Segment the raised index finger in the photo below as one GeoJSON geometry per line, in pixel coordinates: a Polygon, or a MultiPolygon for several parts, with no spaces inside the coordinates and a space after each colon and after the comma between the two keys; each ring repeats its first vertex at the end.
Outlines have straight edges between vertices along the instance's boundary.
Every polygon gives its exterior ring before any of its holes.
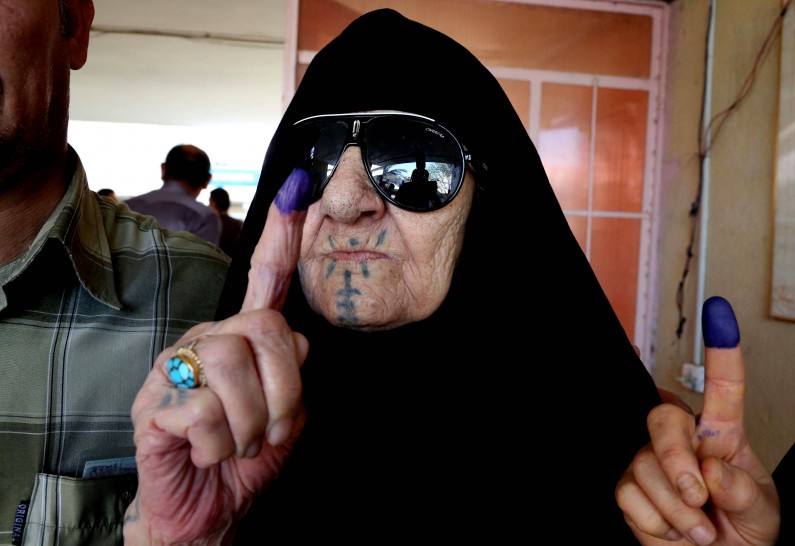
{"type": "Polygon", "coordinates": [[[697,429],[698,438],[701,442],[698,450],[700,455],[728,458],[735,452],[744,434],[743,422],[744,406],[744,363],[740,347],[739,327],[733,310],[728,301],[720,297],[711,297],[704,302],[702,315],[703,331],[705,346],[705,381],[703,410],[697,429]]]}
{"type": "Polygon", "coordinates": [[[241,311],[266,308],[281,310],[284,303],[292,274],[296,268],[299,260],[303,225],[311,197],[311,181],[307,172],[297,167],[290,174],[280,189],[269,209],[267,220],[261,236],[251,258],[251,267],[248,274],[249,280],[241,311]]]}

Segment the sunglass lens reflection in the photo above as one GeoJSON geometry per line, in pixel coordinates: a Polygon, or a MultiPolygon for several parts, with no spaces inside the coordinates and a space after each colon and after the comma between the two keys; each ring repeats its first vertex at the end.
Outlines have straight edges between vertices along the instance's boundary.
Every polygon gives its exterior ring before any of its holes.
{"type": "MultiPolygon", "coordinates": [[[[454,196],[463,177],[463,162],[459,146],[451,135],[430,124],[409,120],[386,117],[373,119],[366,123],[358,144],[362,147],[363,158],[375,185],[388,200],[403,208],[419,211],[434,210],[444,205],[454,196]]],[[[308,171],[314,186],[314,200],[318,198],[349,140],[352,120],[316,120],[298,128],[296,135],[298,149],[305,150],[298,165],[308,171]]]]}
{"type": "Polygon", "coordinates": [[[461,181],[462,173],[462,160],[459,146],[450,135],[429,124],[423,122],[385,118],[377,118],[371,121],[367,129],[365,155],[374,180],[389,199],[400,206],[413,210],[433,210],[445,204],[454,194],[461,181]]]}

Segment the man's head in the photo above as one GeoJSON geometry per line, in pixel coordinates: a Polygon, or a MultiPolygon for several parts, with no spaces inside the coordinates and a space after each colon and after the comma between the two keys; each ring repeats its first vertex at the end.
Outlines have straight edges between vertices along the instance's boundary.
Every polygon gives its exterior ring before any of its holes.
{"type": "Polygon", "coordinates": [[[230,206],[230,197],[228,193],[225,189],[219,187],[211,191],[210,196],[210,204],[219,214],[223,213],[227,213],[230,206]]]}
{"type": "Polygon", "coordinates": [[[103,188],[97,191],[98,195],[112,198],[114,201],[118,201],[118,199],[116,195],[114,190],[110,188],[103,188]]]}
{"type": "Polygon", "coordinates": [[[163,181],[172,180],[185,182],[198,193],[207,186],[212,177],[210,160],[207,154],[198,147],[187,144],[181,144],[172,148],[167,155],[165,162],[161,165],[163,181]]]}
{"type": "Polygon", "coordinates": [[[86,61],[90,30],[94,15],[93,0],[1,0],[0,5],[0,191],[34,178],[47,180],[63,176],[63,162],[66,156],[70,71],[81,68],[86,61]]]}

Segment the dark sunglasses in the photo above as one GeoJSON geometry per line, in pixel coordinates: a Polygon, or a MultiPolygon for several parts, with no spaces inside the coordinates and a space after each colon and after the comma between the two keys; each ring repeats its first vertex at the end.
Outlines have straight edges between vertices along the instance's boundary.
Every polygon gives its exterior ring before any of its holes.
{"type": "Polygon", "coordinates": [[[298,166],[309,172],[313,185],[313,200],[318,200],[333,174],[344,151],[352,144],[360,147],[365,169],[373,185],[386,200],[399,207],[410,211],[425,212],[436,210],[448,204],[458,192],[463,182],[467,162],[470,158],[454,135],[430,118],[409,113],[351,113],[308,117],[297,122],[293,126],[293,148],[299,152],[298,166]]]}

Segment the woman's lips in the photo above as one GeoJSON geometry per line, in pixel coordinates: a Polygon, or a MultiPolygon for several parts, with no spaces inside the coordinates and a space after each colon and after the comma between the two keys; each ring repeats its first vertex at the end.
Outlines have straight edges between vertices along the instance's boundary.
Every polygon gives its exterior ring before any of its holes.
{"type": "Polygon", "coordinates": [[[372,261],[387,258],[387,256],[381,252],[367,251],[335,251],[327,254],[326,257],[331,260],[339,262],[345,261],[354,262],[372,261]]]}

